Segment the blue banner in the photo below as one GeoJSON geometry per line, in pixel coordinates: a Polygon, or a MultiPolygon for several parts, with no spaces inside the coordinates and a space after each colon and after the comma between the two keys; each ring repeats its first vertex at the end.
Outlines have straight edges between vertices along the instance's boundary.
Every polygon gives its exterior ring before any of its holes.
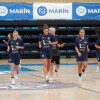
{"type": "Polygon", "coordinates": [[[73,3],[72,6],[72,18],[75,19],[100,19],[100,3],[73,3]]]}
{"type": "Polygon", "coordinates": [[[33,19],[33,3],[0,3],[0,19],[33,19]]]}

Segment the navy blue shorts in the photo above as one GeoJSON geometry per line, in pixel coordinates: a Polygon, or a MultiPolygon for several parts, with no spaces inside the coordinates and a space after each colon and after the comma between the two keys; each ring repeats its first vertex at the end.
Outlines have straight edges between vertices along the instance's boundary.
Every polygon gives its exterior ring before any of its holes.
{"type": "Polygon", "coordinates": [[[77,53],[76,56],[77,61],[88,61],[88,54],[82,54],[80,58],[77,53]]]}
{"type": "Polygon", "coordinates": [[[8,62],[10,63],[14,63],[15,65],[19,65],[20,63],[21,55],[19,54],[9,54],[9,58],[8,62]]]}
{"type": "Polygon", "coordinates": [[[52,49],[47,48],[49,49],[42,49],[41,47],[40,51],[40,55],[41,59],[51,59],[52,57],[52,49]]]}
{"type": "Polygon", "coordinates": [[[100,62],[100,53],[97,52],[96,55],[98,62],[100,62]]]}

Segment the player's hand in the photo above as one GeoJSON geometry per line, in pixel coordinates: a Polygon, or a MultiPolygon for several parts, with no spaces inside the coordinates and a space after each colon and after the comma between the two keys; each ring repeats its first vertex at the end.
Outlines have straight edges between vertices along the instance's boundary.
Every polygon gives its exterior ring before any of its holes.
{"type": "Polygon", "coordinates": [[[8,53],[10,50],[10,48],[8,48],[7,51],[8,53]]]}
{"type": "Polygon", "coordinates": [[[43,46],[39,45],[39,49],[40,48],[43,46]]]}
{"type": "Polygon", "coordinates": [[[49,44],[53,44],[51,43],[53,42],[49,41],[48,40],[49,44]]]}
{"type": "Polygon", "coordinates": [[[20,46],[16,46],[17,49],[20,49],[20,46]]]}
{"type": "Polygon", "coordinates": [[[3,42],[6,42],[4,39],[3,42]]]}
{"type": "Polygon", "coordinates": [[[56,45],[59,47],[61,47],[61,45],[59,44],[56,45]]]}
{"type": "Polygon", "coordinates": [[[86,50],[89,52],[90,50],[91,49],[86,50]]]}
{"type": "Polygon", "coordinates": [[[60,47],[64,47],[64,43],[63,45],[62,43],[60,47]]]}
{"type": "Polygon", "coordinates": [[[81,53],[78,53],[78,56],[81,57],[81,53]]]}

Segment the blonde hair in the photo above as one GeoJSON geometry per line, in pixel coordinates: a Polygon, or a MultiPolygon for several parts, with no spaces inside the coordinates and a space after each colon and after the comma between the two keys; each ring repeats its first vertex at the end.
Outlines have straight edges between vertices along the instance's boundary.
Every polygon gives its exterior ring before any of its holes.
{"type": "Polygon", "coordinates": [[[16,33],[18,34],[18,39],[22,39],[21,38],[19,35],[18,31],[16,29],[15,31],[14,29],[13,34],[16,33]]]}

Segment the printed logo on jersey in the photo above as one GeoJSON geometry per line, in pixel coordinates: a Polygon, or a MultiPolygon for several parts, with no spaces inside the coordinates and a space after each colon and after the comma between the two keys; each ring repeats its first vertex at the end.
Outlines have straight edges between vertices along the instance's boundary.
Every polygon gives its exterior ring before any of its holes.
{"type": "Polygon", "coordinates": [[[18,41],[16,44],[19,45],[18,41]]]}
{"type": "Polygon", "coordinates": [[[85,41],[84,43],[86,44],[88,42],[85,41]]]}

